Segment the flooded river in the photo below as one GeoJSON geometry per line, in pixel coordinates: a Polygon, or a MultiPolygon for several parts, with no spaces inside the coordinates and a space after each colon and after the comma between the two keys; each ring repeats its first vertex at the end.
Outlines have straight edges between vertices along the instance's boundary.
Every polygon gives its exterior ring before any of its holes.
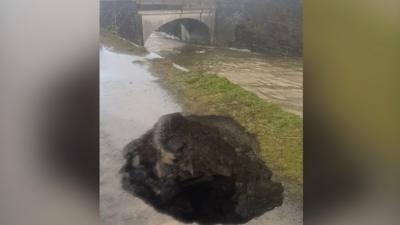
{"type": "MultiPolygon", "coordinates": [[[[158,78],[150,73],[147,61],[158,56],[154,54],[140,54],[140,55],[120,53],[101,46],[100,51],[100,212],[101,224],[108,225],[173,225],[182,224],[171,217],[158,212],[141,200],[122,190],[118,172],[123,162],[121,151],[125,144],[141,135],[150,128],[160,116],[168,113],[182,111],[181,107],[174,99],[167,90],[162,88],[158,82],[158,78]]],[[[247,224],[262,225],[289,225],[302,224],[302,203],[297,200],[286,198],[283,205],[269,212],[258,218],[252,220],[247,224]]],[[[154,51],[162,52],[157,46],[152,45],[154,51]]],[[[157,39],[152,43],[163,43],[157,39]]],[[[167,42],[172,43],[172,39],[167,42]]]]}
{"type": "Polygon", "coordinates": [[[302,59],[298,57],[284,57],[270,56],[253,52],[246,49],[226,48],[222,48],[210,46],[205,46],[193,45],[187,46],[169,35],[159,32],[154,32],[146,42],[146,48],[151,51],[172,59],[172,61],[179,65],[191,70],[200,71],[216,74],[225,78],[247,90],[254,93],[261,99],[278,104],[283,109],[302,117],[303,113],[303,66],[302,59]]]}

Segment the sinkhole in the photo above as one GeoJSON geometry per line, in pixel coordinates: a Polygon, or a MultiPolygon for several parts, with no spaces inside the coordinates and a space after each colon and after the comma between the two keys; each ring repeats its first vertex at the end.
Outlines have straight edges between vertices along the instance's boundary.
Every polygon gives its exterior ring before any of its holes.
{"type": "Polygon", "coordinates": [[[221,224],[244,223],[282,204],[283,198],[283,184],[271,180],[272,173],[259,156],[259,145],[255,135],[248,133],[241,125],[231,118],[222,116],[209,116],[183,115],[179,113],[173,113],[161,117],[153,127],[139,138],[127,144],[123,151],[125,162],[121,169],[123,189],[140,198],[160,212],[167,214],[183,222],[196,222],[200,224],[221,224]]]}

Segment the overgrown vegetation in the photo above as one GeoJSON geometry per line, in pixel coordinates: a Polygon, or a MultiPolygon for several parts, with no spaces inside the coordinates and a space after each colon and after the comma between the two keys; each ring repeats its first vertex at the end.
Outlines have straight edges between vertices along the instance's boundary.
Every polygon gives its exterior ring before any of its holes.
{"type": "Polygon", "coordinates": [[[154,63],[154,68],[162,77],[169,89],[175,92],[188,112],[203,115],[208,115],[213,114],[230,116],[242,124],[248,131],[257,135],[261,148],[261,155],[269,167],[282,179],[287,179],[298,184],[302,184],[303,178],[303,121],[299,116],[283,111],[278,105],[264,101],[252,93],[243,89],[239,86],[230,82],[226,79],[213,74],[209,74],[201,72],[194,72],[185,73],[177,70],[171,67],[170,63],[165,60],[156,60],[154,63]]]}
{"type": "Polygon", "coordinates": [[[116,51],[123,52],[135,52],[135,54],[142,54],[146,53],[146,50],[142,47],[136,45],[131,42],[116,35],[115,33],[111,32],[102,32],[100,36],[100,44],[104,46],[109,47],[116,51]]]}

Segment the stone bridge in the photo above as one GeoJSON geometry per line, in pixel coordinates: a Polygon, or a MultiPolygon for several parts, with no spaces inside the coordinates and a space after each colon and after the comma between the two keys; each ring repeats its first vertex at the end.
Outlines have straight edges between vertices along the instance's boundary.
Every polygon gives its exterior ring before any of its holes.
{"type": "MultiPolygon", "coordinates": [[[[152,33],[160,28],[164,25],[175,21],[178,23],[186,19],[196,20],[204,24],[208,29],[210,41],[211,45],[213,43],[214,35],[215,14],[215,10],[211,9],[202,9],[200,10],[186,9],[184,10],[150,10],[152,11],[145,10],[137,11],[140,17],[141,25],[139,28],[142,32],[142,40],[140,44],[145,43],[147,39],[152,33]]],[[[190,29],[186,25],[182,23],[180,30],[180,35],[179,35],[182,40],[191,41],[191,36],[190,29]]],[[[140,33],[140,31],[137,32],[140,33]]]]}
{"type": "Polygon", "coordinates": [[[109,29],[116,30],[120,35],[138,44],[143,46],[150,35],[155,31],[161,30],[179,37],[181,40],[189,42],[196,42],[201,39],[208,44],[214,43],[216,4],[216,0],[100,0],[100,22],[103,29],[106,25],[109,29]]]}
{"type": "Polygon", "coordinates": [[[181,40],[196,43],[200,40],[206,40],[209,44],[242,48],[247,48],[251,50],[271,54],[298,56],[302,54],[302,0],[100,0],[100,30],[107,32],[111,31],[139,45],[144,45],[151,33],[155,31],[162,31],[178,36],[181,40]]]}
{"type": "Polygon", "coordinates": [[[191,24],[198,25],[195,23],[199,23],[207,28],[209,43],[213,43],[214,39],[215,21],[215,5],[213,1],[189,0],[149,0],[143,1],[137,0],[137,19],[138,23],[137,28],[137,33],[140,34],[139,41],[142,46],[151,34],[153,32],[159,29],[164,25],[173,23],[177,23],[179,32],[178,35],[182,40],[188,41],[192,40],[191,36],[195,29],[191,29],[191,24]]]}

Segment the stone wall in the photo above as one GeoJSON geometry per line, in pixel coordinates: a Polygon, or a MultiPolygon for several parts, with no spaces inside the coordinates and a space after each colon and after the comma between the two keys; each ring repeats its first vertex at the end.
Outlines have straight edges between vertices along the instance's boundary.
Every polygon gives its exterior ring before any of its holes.
{"type": "Polygon", "coordinates": [[[251,50],[273,55],[302,56],[302,8],[303,4],[302,0],[217,0],[216,27],[215,40],[218,45],[226,45],[241,48],[246,48],[251,50]]]}

